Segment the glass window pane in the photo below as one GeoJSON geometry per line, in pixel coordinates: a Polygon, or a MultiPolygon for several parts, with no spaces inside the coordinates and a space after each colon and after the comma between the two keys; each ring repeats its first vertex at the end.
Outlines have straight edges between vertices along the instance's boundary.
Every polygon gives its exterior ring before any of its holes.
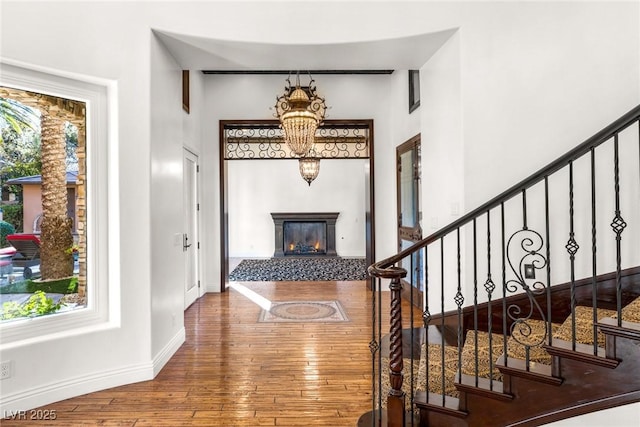
{"type": "Polygon", "coordinates": [[[414,227],[416,224],[416,220],[415,191],[414,169],[413,162],[413,150],[400,154],[400,165],[401,169],[400,176],[400,191],[401,225],[407,227],[414,227]]]}
{"type": "MultiPolygon", "coordinates": [[[[401,267],[408,271],[405,281],[409,282],[412,286],[422,291],[424,290],[424,276],[423,272],[424,268],[423,254],[424,250],[419,250],[410,257],[404,258],[401,262],[401,267]]],[[[405,240],[401,240],[401,250],[407,249],[415,243],[413,242],[405,240]]]]}

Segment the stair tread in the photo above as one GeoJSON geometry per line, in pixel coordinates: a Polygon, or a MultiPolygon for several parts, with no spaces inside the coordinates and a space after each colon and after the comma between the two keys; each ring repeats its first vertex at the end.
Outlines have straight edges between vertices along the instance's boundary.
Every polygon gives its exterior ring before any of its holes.
{"type": "MultiPolygon", "coordinates": [[[[575,318],[575,335],[572,331],[572,315],[568,316],[557,331],[554,332],[553,337],[571,342],[574,338],[577,343],[594,345],[594,330],[595,326],[593,320],[594,307],[586,306],[577,306],[574,308],[575,318]]],[[[611,317],[616,314],[615,310],[596,308],[596,315],[598,321],[607,317],[611,317]]],[[[601,332],[597,332],[597,339],[598,347],[604,347],[605,343],[605,336],[601,332]]]]}

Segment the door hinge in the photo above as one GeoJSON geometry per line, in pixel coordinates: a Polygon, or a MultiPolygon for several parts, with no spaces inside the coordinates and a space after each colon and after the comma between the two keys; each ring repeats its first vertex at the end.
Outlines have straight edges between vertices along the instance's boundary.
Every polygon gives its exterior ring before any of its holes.
{"type": "Polygon", "coordinates": [[[201,204],[197,203],[197,209],[195,210],[199,211],[200,209],[200,205],[201,204]]]}
{"type": "Polygon", "coordinates": [[[200,249],[200,242],[197,242],[197,249],[200,249]]]}
{"type": "Polygon", "coordinates": [[[201,287],[200,280],[198,280],[198,288],[200,288],[201,287]]]}
{"type": "Polygon", "coordinates": [[[199,165],[196,165],[196,171],[198,174],[200,170],[199,165]]]}

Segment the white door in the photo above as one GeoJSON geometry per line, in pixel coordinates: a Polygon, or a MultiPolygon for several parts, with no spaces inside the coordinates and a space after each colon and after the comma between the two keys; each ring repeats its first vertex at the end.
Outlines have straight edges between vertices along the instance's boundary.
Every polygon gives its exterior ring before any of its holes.
{"type": "Polygon", "coordinates": [[[199,269],[199,242],[198,215],[199,211],[198,190],[198,157],[191,152],[185,149],[183,161],[183,196],[184,216],[183,251],[185,266],[185,275],[184,279],[185,299],[184,305],[185,309],[189,306],[200,296],[199,269]]]}

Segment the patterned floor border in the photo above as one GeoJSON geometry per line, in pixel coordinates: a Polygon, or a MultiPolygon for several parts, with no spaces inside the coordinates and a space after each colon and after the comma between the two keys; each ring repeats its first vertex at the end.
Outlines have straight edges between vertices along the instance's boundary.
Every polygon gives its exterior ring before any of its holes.
{"type": "Polygon", "coordinates": [[[293,301],[273,302],[269,311],[263,309],[259,315],[258,322],[264,323],[309,322],[347,322],[349,319],[339,301],[335,300],[328,301],[293,301]]]}

